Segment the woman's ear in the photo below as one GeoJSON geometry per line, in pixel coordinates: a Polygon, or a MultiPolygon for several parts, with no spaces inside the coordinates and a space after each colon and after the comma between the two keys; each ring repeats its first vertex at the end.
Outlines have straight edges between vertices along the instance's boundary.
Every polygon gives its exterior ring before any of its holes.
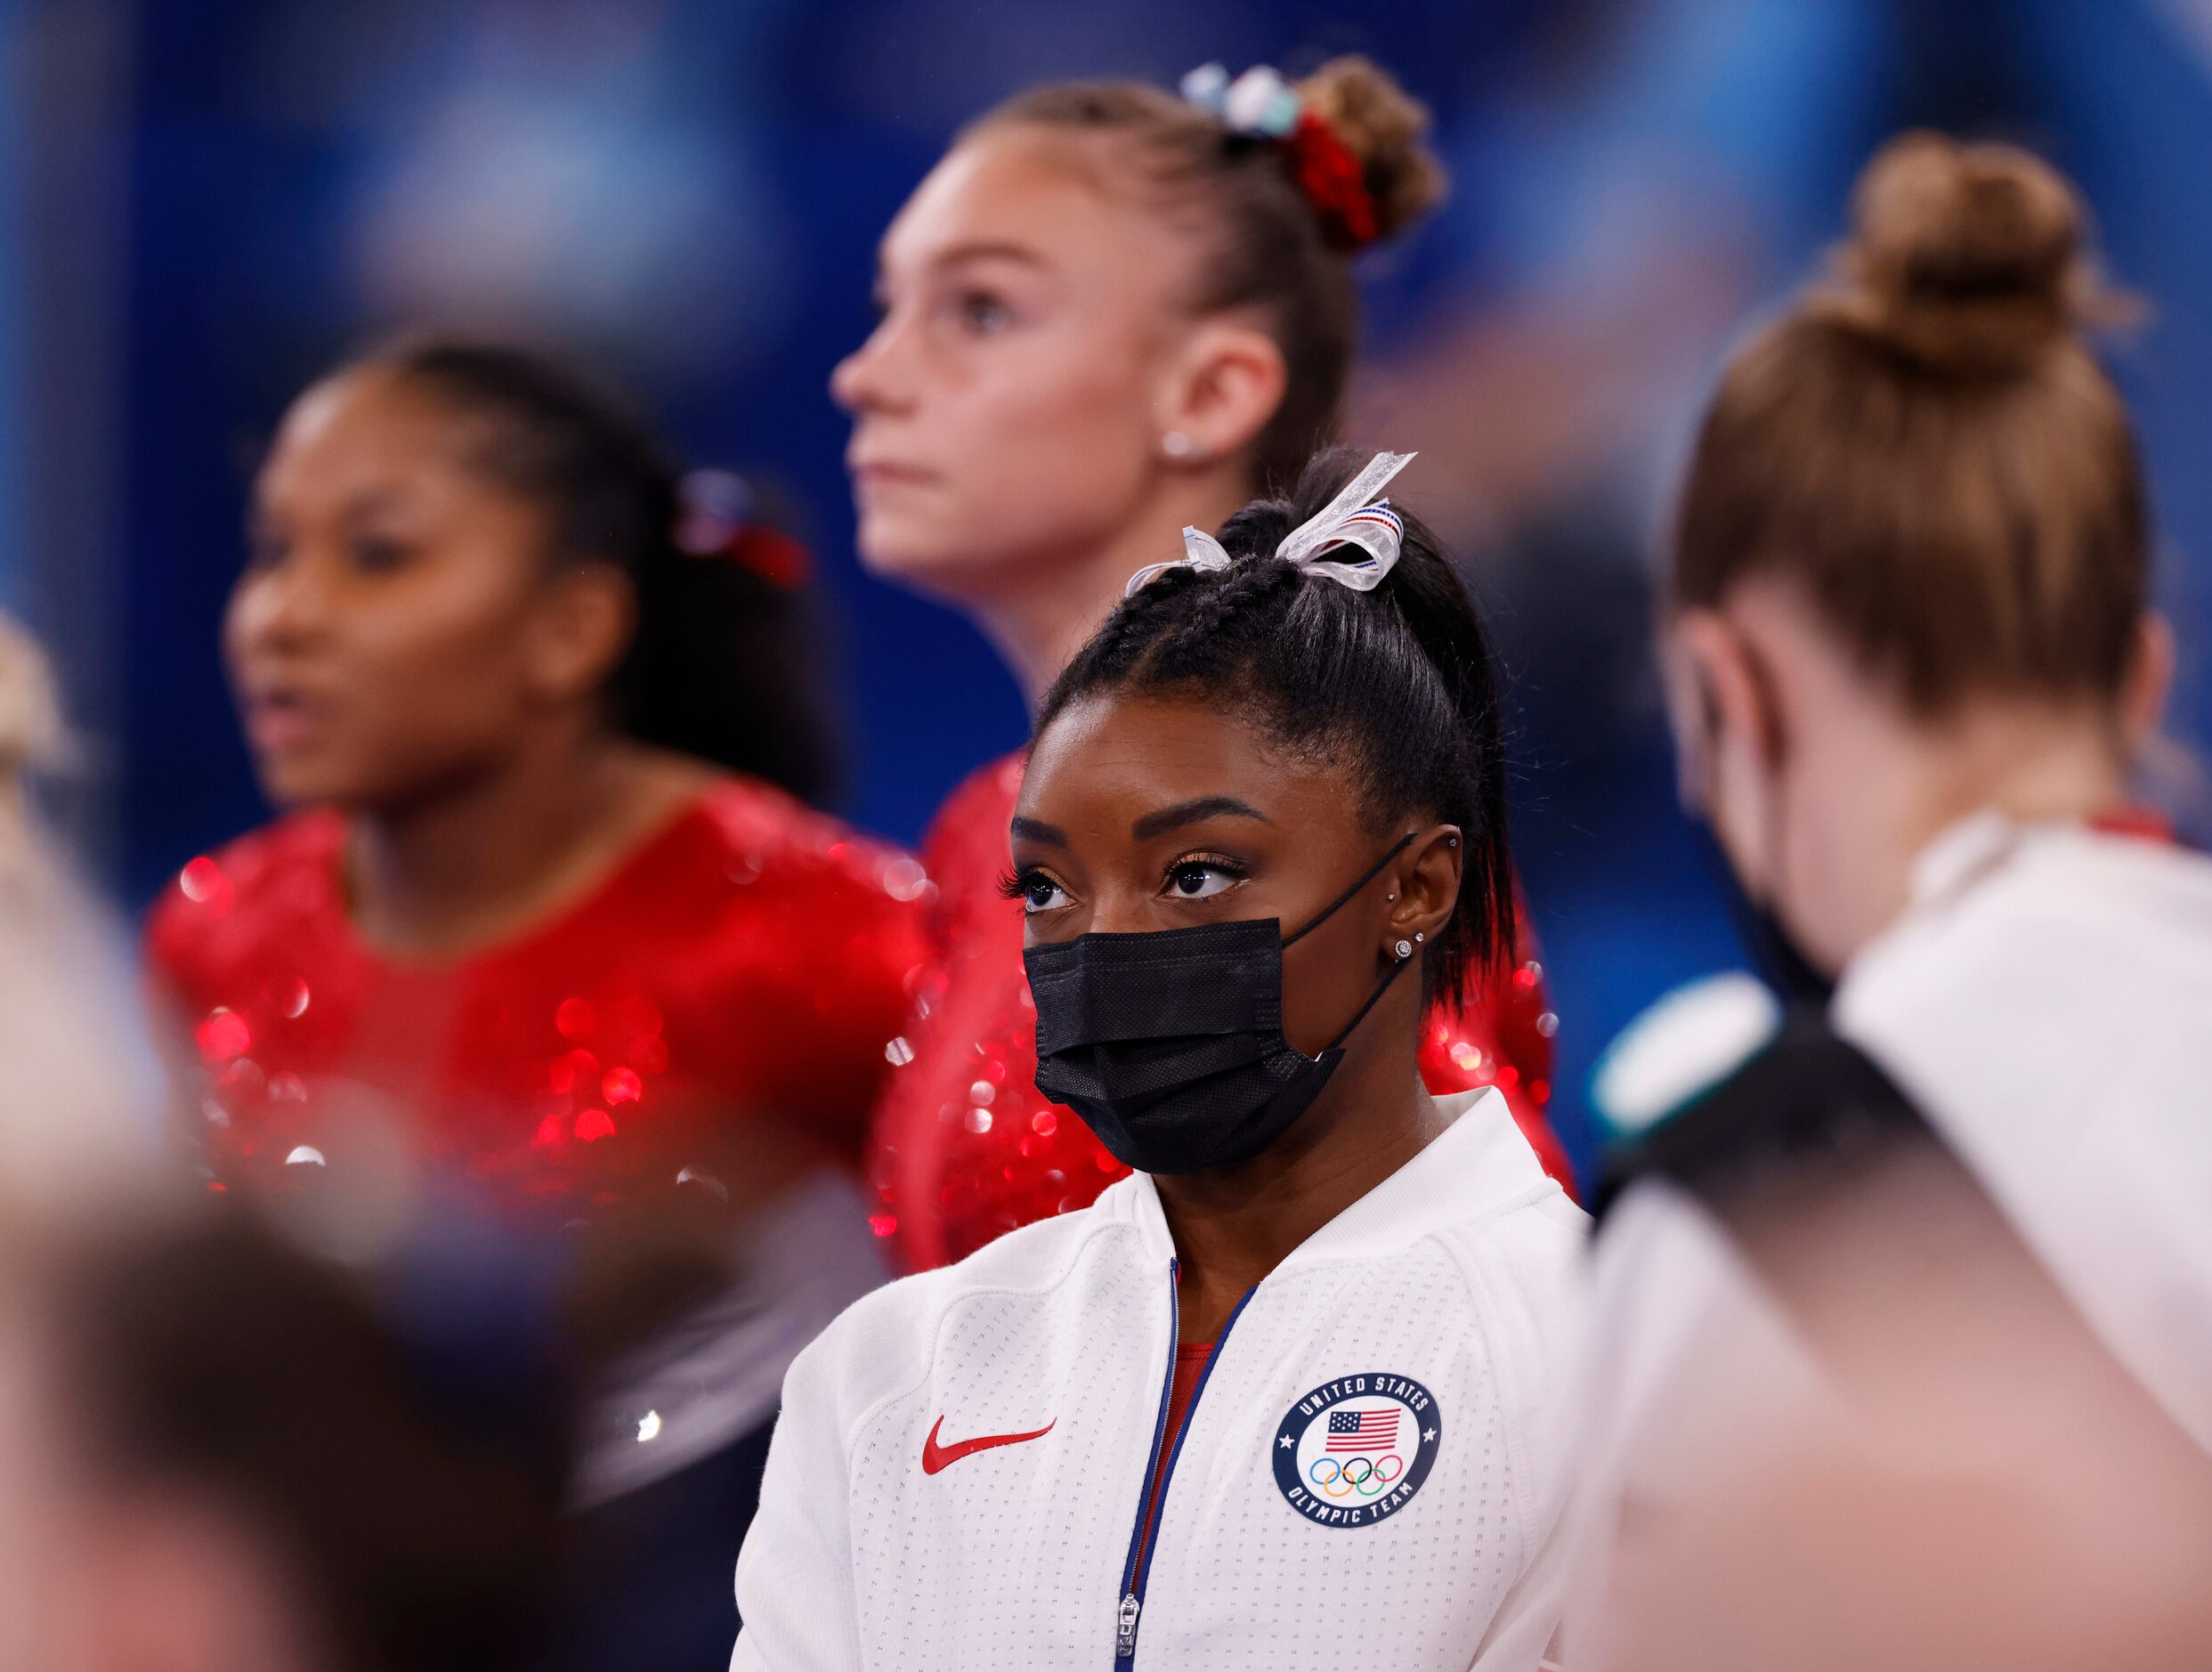
{"type": "Polygon", "coordinates": [[[1386,929],[1385,956],[1396,957],[1396,944],[1405,940],[1417,948],[1434,939],[1449,921],[1459,900],[1464,867],[1464,839],[1457,825],[1440,824],[1421,832],[1392,865],[1386,929]]]}
{"type": "Polygon", "coordinates": [[[1280,346],[1262,329],[1226,320],[1213,320],[1195,326],[1168,367],[1157,416],[1162,434],[1179,434],[1184,444],[1170,463],[1187,467],[1203,466],[1244,453],[1254,444],[1281,405],[1287,387],[1287,370],[1280,346]]]}
{"type": "Polygon", "coordinates": [[[1765,888],[1773,815],[1773,781],[1785,752],[1784,698],[1746,630],[1714,609],[1681,610],[1673,621],[1670,637],[1670,708],[1682,763],[1681,781],[1686,810],[1708,826],[1748,887],[1765,888]]]}
{"type": "Polygon", "coordinates": [[[547,583],[526,637],[526,666],[533,694],[550,702],[569,702],[591,695],[611,680],[634,637],[636,623],[636,589],[628,577],[611,562],[591,561],[566,567],[547,583]]]}
{"type": "MultiPolygon", "coordinates": [[[[1761,661],[1740,629],[1718,611],[1699,607],[1681,610],[1672,628],[1675,670],[1672,707],[1678,744],[1723,758],[1741,751],[1762,764],[1771,765],[1781,753],[1782,729],[1770,681],[1763,676],[1761,661]]],[[[1708,759],[1708,769],[1720,763],[1708,759]]]]}
{"type": "Polygon", "coordinates": [[[2147,612],[2138,623],[2135,645],[2120,693],[2119,715],[2124,743],[2130,756],[2140,754],[2156,735],[2162,721],[2175,671],[2176,659],[2175,637],[2169,621],[2159,613],[2147,612]]]}

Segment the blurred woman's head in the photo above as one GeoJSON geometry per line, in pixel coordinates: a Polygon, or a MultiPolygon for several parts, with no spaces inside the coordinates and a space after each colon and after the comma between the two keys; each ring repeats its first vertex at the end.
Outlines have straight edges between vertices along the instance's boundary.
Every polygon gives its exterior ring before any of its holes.
{"type": "Polygon", "coordinates": [[[1039,715],[1014,827],[1012,891],[1023,900],[1033,949],[1096,933],[1139,934],[1256,919],[1277,919],[1284,931],[1281,1034],[1309,1059],[1341,1041],[1349,1053],[1415,1050],[1424,986],[1457,995],[1470,970],[1509,954],[1513,923],[1497,698],[1485,633],[1459,580],[1427,529],[1407,516],[1398,562],[1373,591],[1358,591],[1276,555],[1285,536],[1332,502],[1361,463],[1341,452],[1320,457],[1285,499],[1256,501],[1222,528],[1228,568],[1170,567],[1131,595],[1059,677],[1039,715]],[[1423,981],[1389,982],[1418,956],[1423,981]],[[1372,1001],[1376,1013],[1346,1038],[1372,1001]]]}
{"type": "Polygon", "coordinates": [[[1296,90],[1317,126],[1308,146],[1249,137],[1173,93],[1129,81],[1052,85],[1018,95],[971,126],[902,210],[880,248],[879,328],[837,370],[832,390],[856,420],[851,449],[863,556],[871,567],[961,601],[1052,582],[1055,564],[1098,549],[1203,490],[1228,508],[1258,492],[1285,491],[1315,446],[1333,437],[1357,341],[1357,304],[1347,259],[1358,246],[1402,230],[1442,195],[1442,174],[1420,144],[1427,113],[1372,63],[1344,58],[1325,65],[1296,90]],[[1324,153],[1356,179],[1317,183],[1303,158],[1324,153]],[[1358,199],[1356,214],[1332,207],[1332,191],[1358,199]]]}
{"type": "Polygon", "coordinates": [[[556,1411],[534,1392],[437,1387],[409,1358],[353,1281],[238,1219],[163,1216],[11,1253],[0,1294],[0,1475],[9,1485],[0,1540],[19,1579],[0,1611],[0,1644],[38,1652],[8,1662],[66,1672],[490,1672],[532,1664],[555,1579],[562,1475],[556,1411]]]}
{"type": "Polygon", "coordinates": [[[275,800],[382,808],[435,796],[497,766],[519,750],[615,733],[777,782],[806,798],[826,793],[833,773],[817,658],[792,577],[747,564],[746,553],[693,555],[678,547],[679,479],[652,430],[622,404],[560,363],[521,350],[434,342],[391,349],[344,367],[304,393],[289,411],[255,486],[249,564],[232,594],[225,645],[264,786],[275,800]]]}
{"type": "Polygon", "coordinates": [[[1904,861],[1945,823],[1986,804],[2022,817],[2082,816],[2122,795],[2133,755],[2156,723],[2171,654],[2150,609],[2150,510],[2133,427],[2123,402],[2081,335],[2109,306],[2096,292],[2085,252],[2086,215],[2072,187],[2046,164],[2017,149],[1913,134],[1883,150],[1858,183],[1853,231],[1829,278],[1736,352],[1703,418],[1674,521],[1667,611],[1671,694],[1687,783],[1747,887],[1779,912],[1815,963],[1832,972],[1902,904],[1904,861]]]}

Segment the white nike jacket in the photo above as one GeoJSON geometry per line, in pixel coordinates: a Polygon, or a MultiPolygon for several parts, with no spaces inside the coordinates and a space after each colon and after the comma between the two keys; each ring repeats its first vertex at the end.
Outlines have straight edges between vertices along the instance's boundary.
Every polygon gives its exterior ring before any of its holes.
{"type": "Polygon", "coordinates": [[[1563,1605],[1558,1527],[1568,1478],[1563,1392],[1575,1380],[1585,1217],[1544,1173],[1498,1095],[1488,1091],[1442,1101],[1454,1123],[1420,1155],[1307,1241],[1249,1295],[1218,1338],[1178,1444],[1158,1454],[1177,1343],[1174,1251],[1152,1181],[1141,1174],[1118,1183],[1089,1209],[1011,1234],[954,1267],[904,1279],[855,1303],[791,1367],[757,1517],[736,1568],[741,1634],[733,1672],[985,1672],[1388,1668],[1392,1672],[1519,1672],[1538,1666],[1563,1605]],[[1156,1465],[1165,1475],[1151,1548],[1139,1559],[1148,1484],[1156,1465]]]}

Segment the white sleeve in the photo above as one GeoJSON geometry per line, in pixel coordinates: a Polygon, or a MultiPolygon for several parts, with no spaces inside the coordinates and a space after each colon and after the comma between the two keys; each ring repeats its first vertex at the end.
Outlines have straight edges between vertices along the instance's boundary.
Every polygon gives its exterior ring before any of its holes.
{"type": "Polygon", "coordinates": [[[832,1376],[833,1360],[824,1337],[800,1354],[790,1369],[763,1481],[760,1506],[740,1553],[734,1586],[742,1627],[731,1661],[732,1672],[859,1672],[862,1664],[847,1516],[849,1499],[847,1454],[832,1376]]]}

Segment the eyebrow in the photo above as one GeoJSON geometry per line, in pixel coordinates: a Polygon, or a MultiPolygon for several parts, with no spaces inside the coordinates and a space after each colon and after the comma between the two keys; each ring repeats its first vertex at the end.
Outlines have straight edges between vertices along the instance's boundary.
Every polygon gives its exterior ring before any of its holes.
{"type": "Polygon", "coordinates": [[[1275,822],[1246,802],[1231,796],[1219,795],[1189,799],[1146,815],[1133,822],[1130,832],[1134,840],[1146,840],[1207,818],[1224,816],[1244,817],[1271,824],[1275,822]]]}
{"type": "MultiPolygon", "coordinates": [[[[928,267],[941,270],[987,260],[1002,260],[1041,270],[1049,264],[1047,257],[1033,249],[1011,241],[983,240],[959,245],[930,257],[928,267]]],[[[879,256],[875,283],[879,291],[888,276],[885,262],[879,256]]]]}
{"type": "Polygon", "coordinates": [[[389,510],[393,506],[404,504],[406,499],[405,489],[381,485],[360,491],[350,495],[343,504],[343,515],[355,518],[373,516],[389,510]]]}
{"type": "Polygon", "coordinates": [[[1010,821],[1010,833],[1013,838],[1065,848],[1068,844],[1065,833],[1056,826],[1026,817],[1016,816],[1010,821]]]}
{"type": "Polygon", "coordinates": [[[956,246],[938,255],[931,264],[939,267],[949,267],[980,260],[999,259],[1032,266],[1047,265],[1046,257],[1035,250],[1015,242],[1001,240],[979,240],[956,246]]]}

